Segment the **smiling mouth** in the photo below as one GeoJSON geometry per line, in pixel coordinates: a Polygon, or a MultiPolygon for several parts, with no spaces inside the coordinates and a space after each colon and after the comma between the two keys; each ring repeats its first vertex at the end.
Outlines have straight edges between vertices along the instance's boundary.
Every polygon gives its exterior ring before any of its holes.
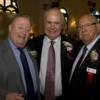
{"type": "Polygon", "coordinates": [[[22,39],[25,39],[27,37],[23,36],[18,36],[22,39]]]}

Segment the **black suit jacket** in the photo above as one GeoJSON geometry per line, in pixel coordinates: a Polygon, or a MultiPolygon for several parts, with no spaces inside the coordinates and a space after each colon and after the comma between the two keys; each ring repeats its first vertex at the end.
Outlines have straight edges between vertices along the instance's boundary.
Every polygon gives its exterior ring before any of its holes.
{"type": "MultiPolygon", "coordinates": [[[[73,61],[75,55],[75,51],[73,51],[78,49],[75,49],[77,45],[76,46],[77,43],[73,40],[63,35],[61,35],[61,55],[60,53],[61,57],[61,70],[62,84],[62,90],[63,100],[64,100],[67,93],[66,90],[67,92],[67,88],[68,84],[67,86],[68,83],[70,72],[71,65],[73,61]],[[63,42],[65,41],[70,43],[74,46],[73,47],[72,55],[69,55],[73,58],[71,59],[69,59],[67,55],[68,52],[66,47],[65,47],[63,42]]],[[[44,35],[37,37],[32,40],[31,39],[28,43],[28,45],[31,49],[32,50],[36,50],[37,52],[38,66],[38,72],[40,68],[41,53],[42,49],[43,42],[44,36],[44,35]]]]}
{"type": "Polygon", "coordinates": [[[83,62],[80,67],[78,71],[75,79],[73,79],[75,80],[71,82],[70,88],[71,92],[71,96],[74,96],[79,98],[80,97],[88,98],[94,100],[97,98],[95,97],[100,97],[100,38],[99,38],[88,54],[83,62]]]}

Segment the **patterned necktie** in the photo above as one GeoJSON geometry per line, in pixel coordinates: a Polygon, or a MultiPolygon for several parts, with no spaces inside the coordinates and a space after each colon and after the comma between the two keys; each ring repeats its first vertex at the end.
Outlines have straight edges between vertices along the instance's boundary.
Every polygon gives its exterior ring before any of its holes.
{"type": "Polygon", "coordinates": [[[45,96],[45,100],[54,100],[55,98],[55,55],[54,46],[53,48],[54,41],[51,41],[51,44],[49,48],[48,55],[47,69],[46,75],[45,88],[44,94],[45,96]]]}
{"type": "Polygon", "coordinates": [[[25,80],[26,82],[27,94],[25,97],[25,100],[33,100],[34,99],[35,100],[35,95],[33,83],[30,71],[29,67],[26,56],[25,55],[24,51],[20,48],[17,49],[20,51],[20,57],[23,68],[24,72],[25,80]]]}

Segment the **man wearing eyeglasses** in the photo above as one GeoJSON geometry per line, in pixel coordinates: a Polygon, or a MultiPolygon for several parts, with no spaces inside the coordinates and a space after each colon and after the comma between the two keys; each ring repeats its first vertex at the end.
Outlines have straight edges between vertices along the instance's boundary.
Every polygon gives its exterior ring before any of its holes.
{"type": "Polygon", "coordinates": [[[79,39],[84,43],[84,44],[80,50],[72,66],[72,71],[71,71],[69,83],[70,87],[70,97],[71,97],[75,96],[74,97],[78,98],[78,99],[83,97],[85,99],[89,98],[87,99],[92,100],[96,100],[96,97],[100,97],[100,35],[98,29],[98,22],[96,18],[94,16],[90,15],[85,15],[83,16],[79,19],[77,28],[78,32],[79,39]],[[82,55],[83,50],[84,47],[87,48],[84,55],[83,56],[82,55]],[[82,56],[82,58],[80,57],[82,56]],[[80,60],[81,58],[81,62],[80,60]]]}

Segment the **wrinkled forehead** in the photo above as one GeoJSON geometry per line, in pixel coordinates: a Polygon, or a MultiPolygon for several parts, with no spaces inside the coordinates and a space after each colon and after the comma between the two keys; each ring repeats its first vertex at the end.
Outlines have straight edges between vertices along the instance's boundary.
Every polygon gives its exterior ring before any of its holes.
{"type": "Polygon", "coordinates": [[[60,11],[59,9],[53,9],[46,11],[44,15],[44,20],[51,17],[52,16],[56,16],[54,17],[59,18],[63,23],[64,21],[64,16],[60,11]]]}
{"type": "Polygon", "coordinates": [[[19,23],[26,22],[30,23],[30,20],[27,18],[23,17],[19,17],[15,19],[11,22],[14,23],[19,23]]]}
{"type": "Polygon", "coordinates": [[[30,23],[29,19],[22,17],[18,17],[20,18],[16,18],[11,24],[11,26],[16,26],[14,27],[20,26],[21,27],[30,28],[31,27],[31,23],[30,23]]]}
{"type": "Polygon", "coordinates": [[[60,16],[60,11],[55,9],[54,9],[47,11],[45,14],[45,16],[52,15],[50,14],[55,14],[60,16]]]}
{"type": "Polygon", "coordinates": [[[96,17],[95,17],[91,15],[86,15],[84,16],[83,16],[79,19],[78,24],[83,24],[86,23],[84,24],[89,23],[96,23],[97,21],[96,17]]]}

